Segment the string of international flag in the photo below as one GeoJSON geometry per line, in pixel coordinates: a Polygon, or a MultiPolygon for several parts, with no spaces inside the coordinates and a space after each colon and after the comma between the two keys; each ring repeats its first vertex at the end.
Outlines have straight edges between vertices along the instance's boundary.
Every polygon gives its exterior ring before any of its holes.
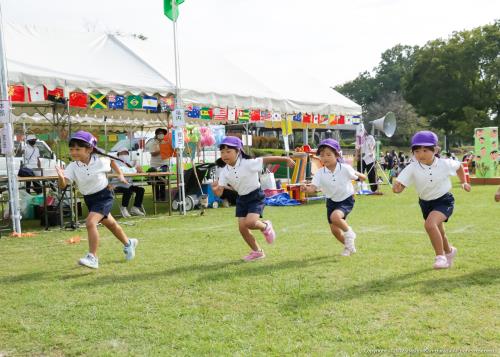
{"type": "MultiPolygon", "coordinates": [[[[298,122],[308,124],[343,125],[361,124],[361,116],[337,113],[331,114],[297,113],[289,114],[257,109],[243,109],[223,107],[212,108],[207,106],[189,105],[185,109],[185,115],[187,119],[197,119],[224,122],[236,122],[241,123],[267,121],[277,121],[298,122]]],[[[173,95],[165,96],[131,95],[105,94],[92,92],[88,94],[83,92],[74,91],[69,93],[67,101],[70,107],[84,109],[143,110],[154,112],[162,112],[173,111],[175,106],[175,99],[173,95]]],[[[63,88],[57,88],[50,90],[43,86],[39,86],[31,88],[26,88],[22,85],[9,85],[9,94],[11,102],[36,102],[48,100],[61,103],[66,103],[63,88]]]]}

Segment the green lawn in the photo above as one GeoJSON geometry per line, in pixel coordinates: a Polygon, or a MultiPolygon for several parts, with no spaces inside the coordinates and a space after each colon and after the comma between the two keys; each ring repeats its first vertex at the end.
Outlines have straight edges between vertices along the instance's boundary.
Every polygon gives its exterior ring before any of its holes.
{"type": "Polygon", "coordinates": [[[266,208],[266,217],[273,219],[278,236],[275,246],[264,246],[268,258],[248,264],[239,259],[248,252],[238,232],[233,209],[210,209],[202,217],[191,212],[186,217],[161,215],[125,221],[123,226],[130,236],[140,238],[136,260],[126,263],[119,242],[101,228],[100,268],[97,272],[76,266],[76,260],[86,252],[87,244],[67,245],[64,240],[78,233],[85,239],[85,230],[42,232],[35,238],[5,238],[0,240],[0,356],[37,355],[57,356],[234,355],[364,355],[375,349],[383,350],[380,355],[409,355],[411,351],[439,350],[443,354],[500,354],[500,204],[493,201],[495,186],[481,186],[468,194],[455,187],[456,207],[454,215],[446,227],[451,241],[460,251],[452,270],[432,271],[433,251],[424,230],[415,192],[411,190],[400,195],[360,196],[349,220],[357,234],[358,253],[350,258],[340,257],[341,247],[330,234],[326,221],[324,204],[319,202],[298,207],[266,208]]]}

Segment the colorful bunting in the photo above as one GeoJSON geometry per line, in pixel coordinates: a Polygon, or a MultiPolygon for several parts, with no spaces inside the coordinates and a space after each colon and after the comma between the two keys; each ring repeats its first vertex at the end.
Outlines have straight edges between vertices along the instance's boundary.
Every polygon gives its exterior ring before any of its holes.
{"type": "Polygon", "coordinates": [[[273,112],[272,115],[272,121],[280,121],[281,119],[281,113],[279,112],[273,112]]]}
{"type": "Polygon", "coordinates": [[[262,120],[263,120],[267,121],[272,120],[272,113],[268,111],[261,111],[260,115],[261,119],[262,120]]]}
{"type": "Polygon", "coordinates": [[[302,122],[305,123],[311,123],[312,121],[312,115],[310,114],[305,113],[302,118],[302,122]]]}
{"type": "Polygon", "coordinates": [[[352,124],[353,124],[357,125],[361,123],[361,116],[359,115],[356,115],[352,116],[352,124]]]}
{"type": "Polygon", "coordinates": [[[336,114],[330,114],[329,118],[329,122],[327,122],[331,125],[337,125],[337,118],[336,114]]]}
{"type": "Polygon", "coordinates": [[[227,108],[214,108],[213,111],[213,117],[215,120],[226,121],[228,117],[228,112],[227,108]]]}
{"type": "Polygon", "coordinates": [[[152,96],[146,96],[146,94],[143,98],[142,107],[143,109],[148,110],[156,111],[158,107],[158,100],[156,97],[152,96]]]}
{"type": "Polygon", "coordinates": [[[260,121],[261,119],[261,115],[260,110],[251,110],[250,115],[250,121],[255,122],[260,121]]]}
{"type": "Polygon", "coordinates": [[[201,114],[200,112],[201,119],[206,120],[210,120],[212,118],[213,114],[212,108],[207,107],[203,107],[202,109],[201,107],[201,114]]]}
{"type": "Polygon", "coordinates": [[[86,108],[87,106],[87,94],[86,94],[82,92],[71,92],[69,98],[69,103],[70,107],[86,108]]]}
{"type": "Polygon", "coordinates": [[[137,95],[132,95],[127,97],[127,109],[135,110],[138,109],[142,109],[142,97],[137,95]]]}
{"type": "Polygon", "coordinates": [[[8,91],[9,97],[9,99],[13,102],[25,102],[25,89],[23,85],[9,85],[8,91]]]}
{"type": "Polygon", "coordinates": [[[189,106],[186,111],[187,118],[196,119],[200,118],[201,112],[200,107],[196,106],[189,106]]]}
{"type": "Polygon", "coordinates": [[[236,121],[236,118],[237,110],[233,108],[229,108],[231,109],[228,109],[228,121],[236,121]]]}
{"type": "Polygon", "coordinates": [[[109,95],[108,98],[108,107],[111,109],[124,109],[124,104],[125,100],[124,96],[120,95],[109,95]]]}
{"type": "Polygon", "coordinates": [[[100,93],[89,93],[90,103],[90,108],[93,109],[105,109],[107,106],[106,100],[107,100],[105,95],[100,93]]]}
{"type": "Polygon", "coordinates": [[[345,124],[345,117],[344,115],[340,115],[338,118],[338,124],[345,124]]]}
{"type": "Polygon", "coordinates": [[[175,108],[175,98],[174,96],[171,96],[167,97],[160,97],[159,100],[161,111],[165,112],[169,111],[173,111],[175,108]]]}
{"type": "Polygon", "coordinates": [[[249,110],[244,110],[238,109],[237,112],[238,121],[241,122],[248,122],[250,117],[250,113],[249,110]]]}
{"type": "Polygon", "coordinates": [[[299,114],[294,114],[293,117],[293,121],[300,122],[302,121],[302,113],[297,113],[299,114]]]}
{"type": "Polygon", "coordinates": [[[47,92],[46,88],[42,85],[40,85],[32,88],[33,89],[28,89],[29,99],[30,102],[34,102],[43,101],[47,100],[47,92]]]}
{"type": "Polygon", "coordinates": [[[48,90],[47,95],[47,99],[50,101],[52,101],[60,103],[65,103],[64,92],[63,88],[59,88],[59,87],[52,90],[48,90]]]}

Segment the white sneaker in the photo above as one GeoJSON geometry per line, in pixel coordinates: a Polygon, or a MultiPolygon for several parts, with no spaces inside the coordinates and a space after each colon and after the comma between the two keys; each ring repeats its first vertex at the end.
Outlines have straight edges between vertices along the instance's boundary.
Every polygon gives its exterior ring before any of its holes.
{"type": "Polygon", "coordinates": [[[145,214],[140,208],[133,206],[130,210],[130,214],[136,216],[145,216],[145,214]]]}
{"type": "Polygon", "coordinates": [[[341,254],[341,256],[350,256],[351,254],[350,248],[349,250],[347,247],[345,247],[341,254]]]}
{"type": "Polygon", "coordinates": [[[447,259],[445,255],[439,255],[435,257],[435,262],[433,266],[434,269],[445,269],[449,268],[449,264],[447,259]]]}
{"type": "Polygon", "coordinates": [[[457,254],[458,249],[454,247],[450,247],[451,250],[450,253],[445,254],[446,258],[448,262],[449,267],[451,267],[453,264],[453,260],[454,258],[457,254]]]}
{"type": "Polygon", "coordinates": [[[135,255],[135,250],[138,245],[138,240],[133,238],[130,238],[129,240],[129,244],[128,246],[124,246],[124,252],[126,256],[126,260],[130,260],[134,259],[135,255]]]}
{"type": "Polygon", "coordinates": [[[89,253],[86,253],[88,254],[84,257],[80,259],[79,258],[78,264],[93,269],[97,269],[98,267],[98,258],[96,258],[93,254],[89,253]]]}
{"type": "Polygon", "coordinates": [[[351,253],[356,253],[355,243],[356,235],[354,231],[353,231],[351,227],[348,228],[350,229],[346,232],[344,232],[345,247],[350,250],[351,253]]]}
{"type": "Polygon", "coordinates": [[[122,217],[127,218],[131,217],[131,214],[128,212],[127,207],[123,206],[120,206],[120,210],[122,217]]]}

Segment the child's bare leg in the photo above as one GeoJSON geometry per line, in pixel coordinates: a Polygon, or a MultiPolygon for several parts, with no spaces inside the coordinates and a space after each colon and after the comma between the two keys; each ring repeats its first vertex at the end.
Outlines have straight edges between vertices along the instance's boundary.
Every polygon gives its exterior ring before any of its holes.
{"type": "Polygon", "coordinates": [[[103,217],[103,215],[99,213],[94,212],[90,212],[86,220],[86,227],[88,234],[89,249],[89,253],[90,253],[97,257],[97,253],[99,240],[99,235],[97,225],[103,217]]]}
{"type": "MultiPolygon", "coordinates": [[[[261,249],[260,248],[250,230],[248,227],[249,223],[248,224],[247,220],[250,216],[248,214],[247,217],[239,217],[238,219],[239,229],[240,233],[247,244],[253,251],[257,251],[261,249]]],[[[251,220],[250,221],[250,225],[256,223],[251,220]]],[[[257,215],[257,220],[259,215],[257,215]]]]}
{"type": "Polygon", "coordinates": [[[446,254],[452,253],[451,252],[451,246],[448,240],[446,235],[444,226],[444,222],[441,222],[438,226],[439,229],[442,237],[443,245],[443,249],[446,254]]]}
{"type": "Polygon", "coordinates": [[[438,226],[446,220],[446,216],[442,213],[438,211],[432,211],[427,218],[424,225],[428,235],[430,239],[436,255],[444,255],[443,243],[444,239],[438,226]]]}
{"type": "Polygon", "coordinates": [[[121,227],[116,221],[112,215],[108,214],[107,218],[102,220],[102,224],[112,232],[115,237],[119,240],[126,246],[129,242],[128,238],[127,236],[121,227]]]}
{"type": "Polygon", "coordinates": [[[249,213],[245,218],[247,224],[247,228],[251,230],[259,230],[263,231],[266,227],[266,224],[260,219],[260,215],[256,213],[249,213]]]}
{"type": "Polygon", "coordinates": [[[332,233],[335,237],[340,243],[345,244],[344,240],[343,231],[339,228],[333,224],[330,224],[330,228],[332,233]]]}
{"type": "Polygon", "coordinates": [[[337,227],[341,229],[343,232],[347,232],[349,229],[349,227],[347,223],[344,218],[345,215],[343,211],[339,210],[334,210],[331,215],[330,218],[331,222],[337,227]]]}

